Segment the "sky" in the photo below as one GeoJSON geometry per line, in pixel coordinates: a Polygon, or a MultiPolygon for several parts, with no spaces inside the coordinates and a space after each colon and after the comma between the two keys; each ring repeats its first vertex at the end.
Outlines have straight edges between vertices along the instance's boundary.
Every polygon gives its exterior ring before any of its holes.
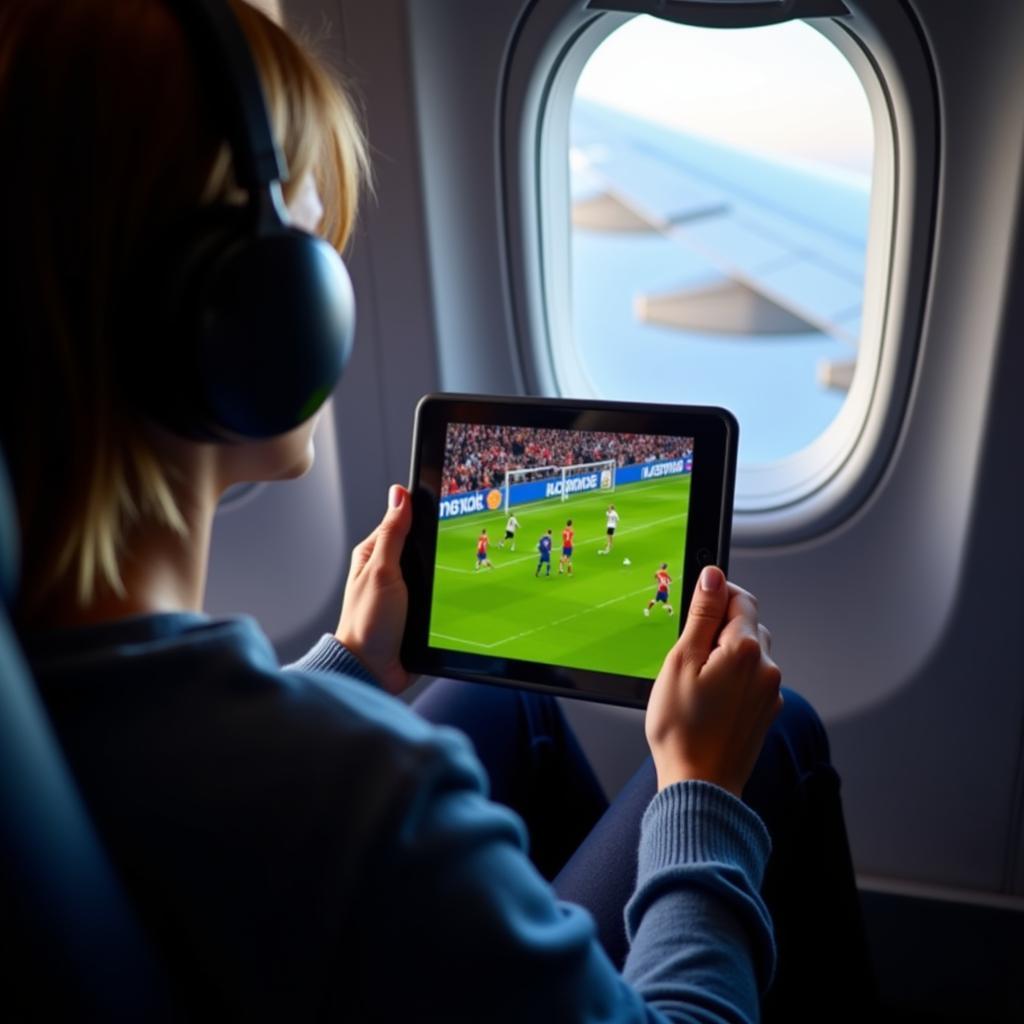
{"type": "MultiPolygon", "coordinates": [[[[749,30],[706,30],[639,16],[617,30],[594,52],[579,80],[575,95],[657,125],[632,129],[648,157],[652,146],[665,157],[667,168],[679,163],[680,208],[685,206],[687,179],[698,171],[720,191],[734,190],[735,217],[755,218],[758,204],[819,232],[841,231],[847,246],[863,251],[873,146],[870,109],[864,89],[845,57],[820,33],[802,22],[749,30]],[[729,148],[706,147],[699,139],[729,148]]],[[[853,359],[855,347],[817,332],[747,337],[659,327],[639,321],[634,312],[635,296],[673,291],[709,272],[707,261],[678,241],[659,233],[633,235],[575,230],[572,249],[574,345],[594,391],[605,398],[724,405],[740,419],[740,461],[767,464],[810,444],[838,414],[846,395],[817,383],[820,364],[853,359]]],[[[576,155],[576,166],[595,158],[594,170],[599,178],[603,161],[614,157],[620,177],[631,150],[612,151],[613,121],[606,153],[592,142],[576,155]]],[[[642,208],[649,185],[641,159],[628,196],[642,208]]],[[[586,169],[573,166],[577,178],[586,169]]]]}
{"type": "Polygon", "coordinates": [[[592,55],[578,81],[578,95],[677,129],[780,160],[858,176],[870,174],[873,138],[870,110],[862,85],[848,61],[824,35],[800,21],[754,29],[702,30],[641,15],[612,33],[592,55]]]}

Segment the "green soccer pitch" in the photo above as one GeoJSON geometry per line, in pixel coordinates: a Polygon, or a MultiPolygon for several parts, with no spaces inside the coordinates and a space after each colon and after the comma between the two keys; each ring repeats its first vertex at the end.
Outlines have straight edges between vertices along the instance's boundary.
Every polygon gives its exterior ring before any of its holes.
{"type": "Polygon", "coordinates": [[[681,587],[690,491],[690,475],[624,485],[610,493],[605,491],[515,506],[512,510],[520,523],[513,552],[508,542],[501,548],[507,517],[503,510],[443,521],[439,525],[429,641],[434,647],[642,677],[653,678],[679,633],[681,587]],[[642,612],[657,590],[654,572],[666,561],[672,578],[669,601],[673,609],[671,616],[657,603],[646,618],[642,612]],[[575,531],[572,575],[558,573],[562,530],[570,517],[575,531]],[[534,576],[540,559],[536,543],[549,527],[552,531],[551,575],[534,576]],[[599,555],[606,542],[605,509],[613,502],[620,516],[611,554],[599,555]],[[476,540],[484,528],[491,540],[487,554],[494,567],[476,570],[476,540]]]}

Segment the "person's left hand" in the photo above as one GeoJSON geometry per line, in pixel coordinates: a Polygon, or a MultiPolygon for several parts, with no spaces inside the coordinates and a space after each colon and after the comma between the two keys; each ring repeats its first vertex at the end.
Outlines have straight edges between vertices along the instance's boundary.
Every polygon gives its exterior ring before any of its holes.
{"type": "Polygon", "coordinates": [[[397,483],[389,489],[388,510],[378,527],[354,549],[344,595],[341,617],[335,635],[374,675],[389,693],[398,694],[407,688],[415,679],[401,665],[399,651],[407,613],[408,593],[400,568],[400,557],[412,520],[412,503],[410,493],[397,483]]]}

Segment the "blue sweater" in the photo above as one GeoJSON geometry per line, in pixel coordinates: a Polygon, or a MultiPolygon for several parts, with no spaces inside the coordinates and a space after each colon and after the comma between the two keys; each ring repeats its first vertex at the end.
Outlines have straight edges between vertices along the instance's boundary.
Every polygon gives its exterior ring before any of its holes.
{"type": "Polygon", "coordinates": [[[138,618],[49,636],[28,650],[40,687],[87,803],[148,929],[182,985],[184,1005],[223,1019],[320,1019],[472,1022],[745,1021],[758,1018],[758,995],[774,969],[770,920],[758,892],[770,842],[761,821],[739,801],[715,786],[694,782],[670,786],[656,796],[643,819],[636,890],[626,912],[631,951],[621,976],[603,954],[587,911],[558,900],[527,859],[525,827],[515,814],[487,800],[487,780],[466,738],[452,729],[434,727],[378,688],[360,663],[330,636],[300,662],[283,670],[255,622],[176,614],[138,618]]]}

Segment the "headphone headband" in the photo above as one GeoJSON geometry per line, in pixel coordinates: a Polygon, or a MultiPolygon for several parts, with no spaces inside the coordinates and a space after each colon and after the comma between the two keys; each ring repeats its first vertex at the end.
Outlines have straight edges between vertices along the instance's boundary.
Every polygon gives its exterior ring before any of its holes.
{"type": "Polygon", "coordinates": [[[263,90],[254,60],[239,22],[226,0],[168,0],[185,28],[193,53],[197,56],[200,74],[209,80],[211,95],[219,98],[225,119],[224,125],[232,155],[236,180],[240,186],[254,193],[276,181],[288,181],[287,161],[274,138],[263,90]]]}
{"type": "Polygon", "coordinates": [[[183,436],[228,442],[281,435],[306,421],[333,391],[351,351],[355,316],[352,286],[340,255],[324,240],[290,225],[279,183],[287,177],[286,162],[275,141],[255,61],[236,15],[226,0],[165,0],[181,21],[210,101],[216,103],[233,161],[236,182],[249,193],[245,207],[219,201],[194,211],[161,246],[150,272],[149,289],[139,288],[143,311],[162,357],[160,371],[146,378],[147,407],[154,417],[183,436]]]}

